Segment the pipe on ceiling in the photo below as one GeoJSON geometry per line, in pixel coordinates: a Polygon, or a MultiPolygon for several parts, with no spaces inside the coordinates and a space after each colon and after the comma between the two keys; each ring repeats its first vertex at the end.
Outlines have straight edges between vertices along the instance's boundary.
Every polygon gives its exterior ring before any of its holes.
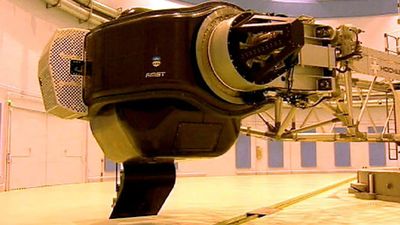
{"type": "Polygon", "coordinates": [[[82,5],[86,6],[87,8],[91,8],[94,10],[102,13],[113,18],[115,18],[119,16],[121,12],[121,11],[108,6],[102,3],[92,0],[74,0],[74,1],[79,3],[82,5]]]}
{"type": "Polygon", "coordinates": [[[103,4],[92,0],[43,0],[51,7],[56,7],[76,17],[80,20],[97,26],[101,24],[109,21],[109,19],[103,16],[96,14],[96,11],[101,13],[112,18],[116,18],[121,13],[117,10],[103,4]]]}

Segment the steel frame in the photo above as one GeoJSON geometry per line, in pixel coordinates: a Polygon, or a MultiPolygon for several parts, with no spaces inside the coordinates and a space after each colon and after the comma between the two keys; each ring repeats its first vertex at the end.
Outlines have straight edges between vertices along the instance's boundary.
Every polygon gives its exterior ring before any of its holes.
{"type": "Polygon", "coordinates": [[[351,70],[344,73],[337,73],[336,78],[340,88],[337,97],[333,97],[322,102],[313,109],[312,107],[300,125],[292,122],[296,116],[297,108],[286,103],[279,97],[276,98],[274,109],[274,116],[267,112],[257,114],[266,125],[266,129],[256,129],[252,127],[241,126],[241,131],[246,134],[259,137],[270,138],[286,141],[324,141],[333,142],[337,141],[344,142],[400,142],[400,136],[397,132],[400,128],[398,122],[400,113],[400,92],[395,84],[400,82],[400,57],[363,47],[363,59],[350,63],[351,70]],[[376,106],[386,106],[387,112],[385,116],[383,132],[377,132],[376,125],[369,109],[376,106]],[[321,121],[315,112],[315,108],[321,108],[330,113],[332,118],[321,121]],[[360,132],[360,123],[368,119],[368,123],[372,125],[374,129],[375,133],[360,132]],[[333,128],[339,123],[348,129],[346,133],[335,133],[333,128]],[[303,133],[305,132],[319,127],[322,132],[316,133],[303,133]],[[313,116],[318,120],[314,123],[309,123],[310,117],[313,116]],[[331,124],[331,129],[328,131],[323,127],[331,124]],[[284,117],[283,113],[285,108],[288,112],[284,117]],[[356,113],[355,106],[361,109],[356,113]],[[365,74],[361,76],[356,73],[365,74]]]}

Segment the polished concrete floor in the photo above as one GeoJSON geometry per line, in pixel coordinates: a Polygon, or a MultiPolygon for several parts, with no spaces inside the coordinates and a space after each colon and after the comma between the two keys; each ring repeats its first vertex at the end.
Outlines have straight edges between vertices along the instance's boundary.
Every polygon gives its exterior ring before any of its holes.
{"type": "MultiPolygon", "coordinates": [[[[345,179],[356,176],[352,173],[334,173],[330,174],[308,174],[264,175],[221,177],[186,177],[178,178],[174,189],[158,216],[148,217],[112,220],[107,219],[111,209],[111,202],[114,195],[114,182],[78,184],[19,190],[0,193],[0,224],[19,224],[23,225],[36,224],[86,224],[97,225],[108,224],[112,225],[155,224],[214,224],[246,213],[255,209],[266,207],[345,179]]],[[[245,224],[400,224],[400,204],[377,201],[368,201],[356,199],[346,192],[348,183],[334,189],[288,207],[271,215],[249,221],[245,224]]]]}

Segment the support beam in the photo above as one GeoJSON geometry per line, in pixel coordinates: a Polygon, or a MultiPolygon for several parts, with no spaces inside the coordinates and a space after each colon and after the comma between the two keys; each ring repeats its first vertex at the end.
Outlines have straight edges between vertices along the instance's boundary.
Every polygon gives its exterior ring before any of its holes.
{"type": "Polygon", "coordinates": [[[308,121],[311,116],[311,115],[315,108],[314,107],[310,109],[310,110],[303,121],[303,122],[300,127],[301,128],[305,126],[305,123],[306,125],[308,121]]]}
{"type": "Polygon", "coordinates": [[[304,127],[297,129],[291,131],[291,133],[299,133],[307,131],[321,126],[327,125],[333,123],[341,121],[337,118],[333,118],[333,119],[328,120],[313,124],[306,127],[304,127]]]}
{"type": "MultiPolygon", "coordinates": [[[[362,107],[360,113],[356,122],[356,126],[358,126],[359,125],[365,111],[367,107],[368,102],[370,97],[370,95],[372,91],[373,86],[377,78],[377,76],[374,76],[373,80],[370,85],[368,91],[366,98],[363,101],[362,107]]],[[[359,97],[362,98],[362,96],[359,97]]]]}
{"type": "Polygon", "coordinates": [[[261,113],[264,114],[268,117],[273,121],[275,120],[274,117],[271,116],[268,112],[265,111],[261,113]]]}
{"type": "Polygon", "coordinates": [[[392,105],[389,111],[389,114],[388,114],[384,124],[384,129],[383,127],[382,134],[383,134],[387,131],[389,124],[390,118],[392,114],[394,111],[394,105],[392,105]]]}
{"type": "MultiPolygon", "coordinates": [[[[373,119],[372,118],[370,111],[368,110],[368,106],[366,109],[367,115],[369,119],[369,121],[373,126],[374,132],[377,133],[378,131],[377,132],[377,127],[373,119]]],[[[364,103],[364,99],[362,95],[362,91],[359,87],[360,98],[363,105],[364,103]]]]}
{"type": "Polygon", "coordinates": [[[279,129],[281,125],[282,109],[283,101],[281,97],[278,97],[275,102],[275,126],[278,130],[279,129]]]}
{"type": "Polygon", "coordinates": [[[346,99],[347,107],[346,112],[347,110],[348,117],[348,121],[347,119],[348,124],[345,124],[349,127],[353,127],[354,126],[353,113],[353,108],[352,89],[352,73],[349,71],[344,74],[345,84],[346,99]]]}
{"type": "Polygon", "coordinates": [[[277,134],[275,135],[278,137],[280,137],[284,132],[286,128],[290,125],[293,118],[294,117],[297,110],[297,108],[293,107],[291,107],[289,112],[288,113],[288,114],[285,119],[282,123],[278,130],[277,134]]]}
{"type": "Polygon", "coordinates": [[[276,129],[273,125],[269,123],[265,117],[260,113],[257,114],[259,117],[265,124],[268,128],[268,130],[273,131],[277,130],[276,129]]]}
{"type": "MultiPolygon", "coordinates": [[[[321,121],[319,117],[317,112],[315,110],[313,113],[318,123],[319,122],[321,121]]],[[[325,133],[324,127],[322,126],[320,127],[323,133],[325,133]]],[[[339,121],[341,120],[339,119],[338,119],[339,121]]]]}

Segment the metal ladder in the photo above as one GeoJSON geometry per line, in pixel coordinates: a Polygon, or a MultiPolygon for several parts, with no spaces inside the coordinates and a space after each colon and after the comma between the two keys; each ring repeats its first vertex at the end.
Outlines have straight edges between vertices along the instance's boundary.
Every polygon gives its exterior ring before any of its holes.
{"type": "MultiPolygon", "coordinates": [[[[385,104],[386,112],[386,118],[389,117],[387,127],[386,132],[387,133],[397,133],[396,124],[396,113],[395,106],[392,113],[391,114],[390,113],[389,101],[390,95],[389,97],[387,92],[386,94],[385,104]],[[389,113],[390,115],[390,117],[389,116],[389,113]]],[[[387,143],[388,155],[388,159],[391,160],[398,160],[399,148],[398,144],[395,142],[389,142],[387,143]]],[[[395,104],[395,102],[393,98],[392,104],[395,104]]]]}
{"type": "Polygon", "coordinates": [[[395,36],[392,34],[384,33],[385,43],[385,52],[394,54],[399,55],[400,55],[400,37],[396,36],[395,36]],[[391,43],[393,43],[395,44],[395,48],[394,49],[391,45],[391,43]]]}
{"type": "MultiPolygon", "coordinates": [[[[400,37],[392,35],[392,34],[385,33],[384,35],[385,41],[385,51],[389,54],[393,54],[400,55],[400,37]],[[395,48],[391,47],[391,43],[395,43],[395,48]]],[[[398,160],[399,148],[398,144],[394,142],[388,142],[387,145],[388,145],[387,150],[388,148],[388,156],[389,160],[398,160]]],[[[386,133],[397,133],[396,124],[396,107],[394,107],[394,110],[389,119],[388,122],[386,133]]],[[[389,111],[389,97],[387,92],[386,95],[386,116],[388,117],[390,112],[389,111]]],[[[394,95],[393,98],[392,104],[395,104],[394,95]]],[[[395,94],[394,92],[393,95],[395,94]]]]}

